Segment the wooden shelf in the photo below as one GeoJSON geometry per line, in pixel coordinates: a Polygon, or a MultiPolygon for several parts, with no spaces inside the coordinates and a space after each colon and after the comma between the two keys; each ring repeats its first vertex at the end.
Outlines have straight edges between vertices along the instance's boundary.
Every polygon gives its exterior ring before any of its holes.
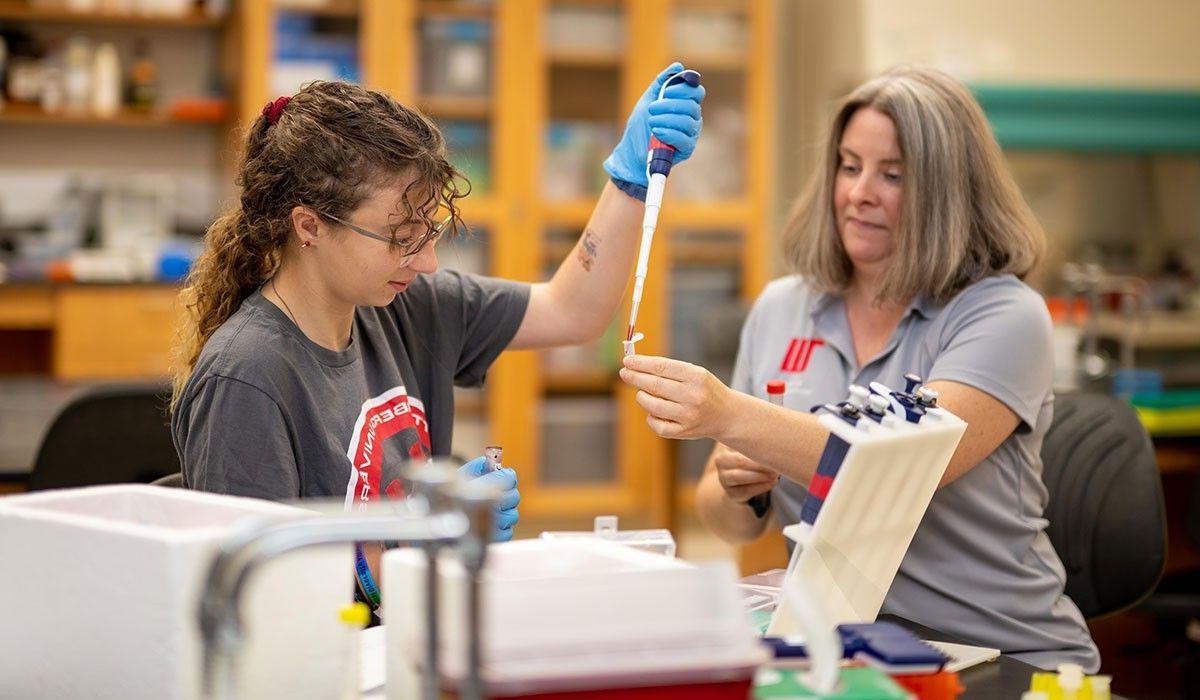
{"type": "Polygon", "coordinates": [[[617,10],[621,0],[551,0],[551,6],[566,7],[579,7],[617,10]]]}
{"type": "Polygon", "coordinates": [[[745,13],[747,4],[746,0],[675,0],[676,5],[676,9],[691,9],[718,11],[726,12],[740,15],[745,13]]]}
{"type": "Polygon", "coordinates": [[[471,97],[449,96],[426,95],[417,98],[417,106],[430,117],[447,119],[480,120],[488,119],[492,108],[492,100],[488,97],[471,97]]]}
{"type": "Polygon", "coordinates": [[[671,252],[673,263],[713,263],[736,264],[743,239],[740,237],[733,240],[724,241],[710,240],[697,241],[691,240],[673,240],[671,246],[671,252]]]}
{"type": "Polygon", "coordinates": [[[687,67],[702,72],[740,72],[746,68],[746,57],[744,53],[735,51],[719,52],[704,52],[686,51],[681,53],[683,61],[687,67]]]}
{"type": "Polygon", "coordinates": [[[620,381],[614,370],[607,370],[599,368],[588,368],[570,369],[552,368],[543,370],[543,386],[548,393],[565,394],[605,394],[612,393],[616,383],[620,381]]]}
{"type": "Polygon", "coordinates": [[[0,0],[0,20],[25,21],[47,23],[105,25],[145,28],[216,28],[224,22],[224,17],[211,16],[201,11],[192,10],[182,15],[150,14],[139,14],[127,12],[80,12],[62,8],[49,8],[35,7],[27,3],[10,0],[0,0]]]}
{"type": "Polygon", "coordinates": [[[663,222],[674,226],[698,229],[743,229],[754,212],[749,202],[742,200],[712,201],[694,201],[675,199],[664,205],[661,216],[663,222]]]}
{"type": "Polygon", "coordinates": [[[1135,347],[1143,349],[1187,349],[1200,347],[1200,313],[1192,311],[1156,311],[1132,320],[1121,313],[1103,311],[1096,316],[1097,328],[1100,336],[1117,339],[1123,338],[1131,333],[1135,347]]]}
{"type": "Polygon", "coordinates": [[[587,223],[595,206],[597,197],[579,200],[549,201],[545,203],[543,211],[544,220],[548,225],[557,226],[583,228],[587,223]]]}
{"type": "Polygon", "coordinates": [[[620,69],[623,57],[619,48],[557,47],[553,47],[547,50],[547,61],[553,66],[620,69]]]}
{"type": "Polygon", "coordinates": [[[35,105],[16,103],[7,103],[0,110],[0,124],[66,125],[113,127],[161,127],[191,125],[209,126],[223,123],[219,121],[193,121],[173,120],[156,112],[145,112],[124,108],[113,117],[104,117],[89,113],[47,112],[35,105]]]}
{"type": "Polygon", "coordinates": [[[489,3],[458,0],[422,0],[418,6],[418,12],[421,17],[451,17],[469,19],[490,19],[492,15],[492,7],[489,3]]]}
{"type": "Polygon", "coordinates": [[[0,284],[0,330],[47,330],[53,328],[55,316],[54,301],[54,292],[51,287],[40,285],[10,285],[0,284]]]}
{"type": "Polygon", "coordinates": [[[302,2],[289,2],[289,0],[277,0],[277,10],[287,12],[307,14],[316,17],[323,17],[339,19],[353,19],[358,17],[359,13],[356,0],[325,0],[324,4],[319,5],[302,2]]]}
{"type": "Polygon", "coordinates": [[[463,218],[468,224],[491,224],[496,220],[498,212],[498,204],[489,193],[473,194],[462,200],[460,206],[463,218]]]}

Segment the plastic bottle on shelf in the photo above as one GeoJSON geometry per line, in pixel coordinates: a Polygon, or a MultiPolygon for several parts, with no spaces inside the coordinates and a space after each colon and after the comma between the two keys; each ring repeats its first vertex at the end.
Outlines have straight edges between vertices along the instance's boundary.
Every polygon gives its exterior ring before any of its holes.
{"type": "Polygon", "coordinates": [[[76,113],[87,112],[91,104],[92,84],[92,52],[90,43],[86,37],[74,36],[67,40],[63,53],[62,75],[63,95],[63,106],[66,111],[76,113]]]}
{"type": "Polygon", "coordinates": [[[48,113],[58,113],[64,108],[64,72],[61,54],[53,53],[38,67],[35,62],[28,65],[26,73],[27,86],[31,91],[30,95],[39,102],[42,110],[48,113]]]}
{"type": "Polygon", "coordinates": [[[118,113],[121,105],[121,76],[120,63],[116,47],[109,42],[98,47],[94,55],[91,85],[92,92],[91,103],[93,114],[104,117],[113,117],[118,113]]]}

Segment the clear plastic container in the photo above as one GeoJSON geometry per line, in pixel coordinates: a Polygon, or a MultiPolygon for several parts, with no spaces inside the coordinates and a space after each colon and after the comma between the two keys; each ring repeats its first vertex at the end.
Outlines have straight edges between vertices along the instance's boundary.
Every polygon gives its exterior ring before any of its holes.
{"type": "Polygon", "coordinates": [[[622,544],[633,548],[674,558],[676,553],[676,544],[670,531],[666,529],[656,529],[620,531],[618,525],[618,516],[604,515],[595,517],[593,532],[542,532],[541,537],[546,539],[563,538],[597,538],[622,544]]]}

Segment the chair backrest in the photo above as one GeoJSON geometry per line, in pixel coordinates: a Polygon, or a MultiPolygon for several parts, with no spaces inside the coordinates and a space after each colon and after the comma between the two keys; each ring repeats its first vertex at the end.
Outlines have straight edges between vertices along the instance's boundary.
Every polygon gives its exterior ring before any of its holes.
{"type": "Polygon", "coordinates": [[[1134,605],[1153,590],[1162,574],[1166,556],[1166,527],[1162,488],[1152,444],[1129,403],[1108,395],[1081,393],[1056,396],[1053,421],[1040,452],[1044,463],[1043,479],[1050,494],[1045,516],[1048,521],[1047,533],[1063,563],[1067,574],[1066,591],[1087,618],[1109,614],[1134,605]]]}
{"type": "Polygon", "coordinates": [[[153,485],[174,488],[184,488],[183,474],[180,472],[176,472],[154,480],[150,483],[153,485]]]}
{"type": "Polygon", "coordinates": [[[148,482],[181,470],[169,428],[167,412],[169,389],[166,385],[156,382],[98,386],[87,390],[67,404],[52,422],[40,446],[30,477],[29,488],[35,490],[113,483],[148,482]]]}

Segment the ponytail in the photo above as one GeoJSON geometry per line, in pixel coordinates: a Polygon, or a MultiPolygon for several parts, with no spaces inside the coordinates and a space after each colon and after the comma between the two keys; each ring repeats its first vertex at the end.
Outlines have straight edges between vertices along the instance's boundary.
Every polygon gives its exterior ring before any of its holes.
{"type": "Polygon", "coordinates": [[[431,227],[440,209],[448,210],[457,224],[459,212],[455,202],[467,193],[456,185],[460,174],[446,158],[444,139],[431,121],[388,96],[347,83],[315,81],[291,97],[273,100],[248,128],[236,180],[241,190],[237,207],[214,222],[205,235],[205,250],[196,261],[181,295],[184,312],[174,353],[172,413],[178,408],[182,393],[209,338],[235,313],[244,300],[277,272],[292,231],[290,212],[300,203],[337,217],[349,216],[379,185],[402,176],[408,182],[401,201],[405,217],[431,227]]]}
{"type": "Polygon", "coordinates": [[[208,339],[238,309],[242,302],[273,274],[279,262],[279,245],[271,245],[276,238],[265,231],[254,231],[243,210],[239,207],[215,220],[205,235],[205,249],[195,262],[181,295],[185,314],[178,331],[173,370],[171,412],[177,408],[184,388],[208,339]]]}

